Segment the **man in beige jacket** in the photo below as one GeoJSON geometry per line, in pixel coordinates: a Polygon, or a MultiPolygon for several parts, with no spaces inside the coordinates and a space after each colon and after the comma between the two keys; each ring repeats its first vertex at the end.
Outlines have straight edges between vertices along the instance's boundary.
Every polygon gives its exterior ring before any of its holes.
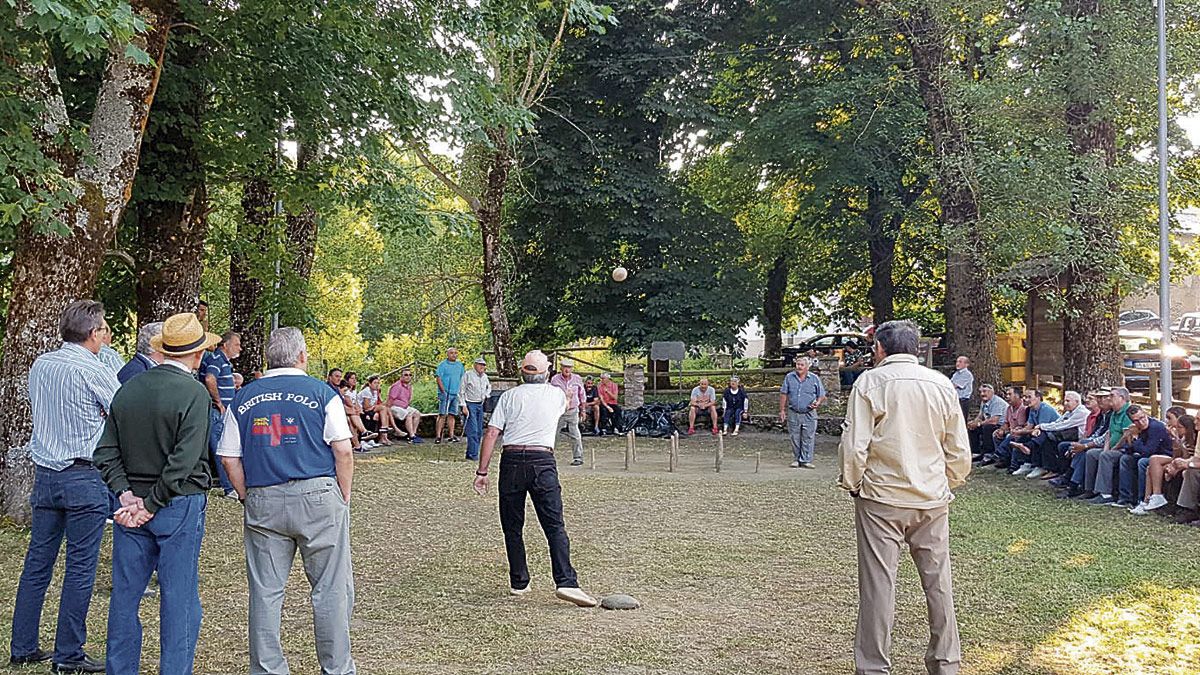
{"type": "Polygon", "coordinates": [[[858,558],[859,608],[854,651],[857,675],[873,675],[891,672],[888,654],[895,607],[895,589],[901,542],[907,542],[926,595],[931,636],[925,656],[926,670],[932,675],[950,675],[959,672],[961,655],[953,601],[949,548],[948,503],[954,498],[951,490],[963,484],[972,464],[967,431],[954,387],[946,376],[918,364],[919,331],[910,321],[892,321],[880,325],[875,334],[875,366],[855,381],[849,400],[840,449],[841,484],[855,499],[858,558]]]}

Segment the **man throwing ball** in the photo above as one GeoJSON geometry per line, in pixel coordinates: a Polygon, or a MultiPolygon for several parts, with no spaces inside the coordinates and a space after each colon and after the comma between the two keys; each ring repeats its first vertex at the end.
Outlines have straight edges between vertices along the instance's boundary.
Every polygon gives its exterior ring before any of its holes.
{"type": "Polygon", "coordinates": [[[531,499],[548,542],[557,597],[582,607],[594,607],[598,602],[579,588],[576,573],[570,562],[569,543],[563,518],[561,493],[554,451],[560,417],[567,411],[567,401],[561,389],[548,384],[548,359],[540,350],[534,350],[525,355],[521,368],[522,384],[503,393],[496,404],[483,439],[474,485],[475,491],[482,496],[487,491],[489,467],[497,439],[503,432],[504,439],[499,469],[499,512],[510,570],[510,593],[523,596],[531,589],[523,536],[527,493],[531,499]]]}

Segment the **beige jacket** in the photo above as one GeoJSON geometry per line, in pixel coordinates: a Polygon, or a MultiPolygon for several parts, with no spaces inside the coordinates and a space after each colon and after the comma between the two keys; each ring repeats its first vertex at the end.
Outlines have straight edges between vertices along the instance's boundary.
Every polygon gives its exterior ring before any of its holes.
{"type": "Polygon", "coordinates": [[[966,427],[954,387],[946,376],[920,365],[915,355],[900,354],[890,356],[856,380],[849,398],[839,453],[841,466],[840,486],[867,499],[903,508],[929,509],[948,504],[953,498],[951,491],[964,483],[971,466],[971,455],[966,427]]]}

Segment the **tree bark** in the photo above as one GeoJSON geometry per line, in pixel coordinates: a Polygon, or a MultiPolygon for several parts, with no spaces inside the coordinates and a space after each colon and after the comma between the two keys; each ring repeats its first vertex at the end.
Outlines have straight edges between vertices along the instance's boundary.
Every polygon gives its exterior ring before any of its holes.
{"type": "MultiPolygon", "coordinates": [[[[149,31],[133,40],[155,60],[143,67],[124,57],[125,45],[114,45],[109,51],[88,130],[88,139],[94,160],[88,161],[59,143],[58,134],[69,125],[55,66],[45,45],[37,46],[45,58],[21,72],[28,77],[22,94],[43,106],[36,134],[46,155],[58,161],[65,175],[78,181],[77,200],[56,214],[63,233],[44,232],[26,220],[18,225],[16,249],[11,262],[12,278],[0,373],[0,406],[5,412],[0,427],[0,441],[4,450],[0,478],[0,514],[21,523],[29,521],[28,497],[33,481],[27,445],[32,429],[27,376],[35,357],[59,346],[58,321],[61,310],[72,301],[92,295],[105,250],[111,243],[132,186],[146,121],[156,88],[174,7],[134,2],[134,10],[147,21],[149,31]]],[[[22,184],[35,185],[36,178],[21,177],[22,184]]]]}
{"type": "Polygon", "coordinates": [[[940,207],[940,217],[948,249],[946,277],[946,344],[957,354],[966,355],[971,359],[976,377],[982,382],[997,383],[1000,377],[993,307],[985,261],[985,248],[978,228],[979,208],[975,196],[973,158],[962,122],[947,96],[950,85],[946,75],[958,69],[947,50],[948,35],[927,6],[922,2],[899,20],[911,52],[919,90],[926,113],[935,157],[935,191],[940,207]]]}
{"type": "Polygon", "coordinates": [[[262,260],[248,256],[244,247],[251,247],[252,253],[263,250],[262,246],[268,237],[274,205],[274,193],[266,178],[256,177],[245,181],[241,204],[243,211],[243,220],[238,232],[239,247],[235,248],[230,261],[230,329],[240,334],[242,351],[240,357],[234,361],[235,369],[248,377],[251,372],[262,369],[265,358],[265,343],[266,321],[259,309],[259,302],[264,288],[263,283],[253,272],[253,264],[262,260]]]}
{"type": "MultiPolygon", "coordinates": [[[[286,220],[286,233],[292,255],[292,272],[303,282],[307,282],[310,276],[314,260],[318,228],[317,212],[310,203],[304,203],[299,211],[288,214],[286,220]]],[[[302,176],[310,167],[312,161],[315,157],[315,148],[311,142],[299,142],[297,150],[297,173],[302,176]]]]}
{"type": "Polygon", "coordinates": [[[517,364],[505,302],[505,284],[501,245],[502,210],[507,183],[514,161],[511,148],[500,132],[490,134],[493,145],[492,155],[488,164],[486,182],[477,214],[483,245],[483,293],[492,329],[493,345],[496,357],[498,373],[502,376],[511,377],[517,374],[517,364]]]}
{"type": "MultiPolygon", "coordinates": [[[[1081,392],[1122,383],[1117,320],[1120,308],[1120,294],[1107,273],[1103,249],[1098,257],[1085,255],[1071,260],[1063,279],[1066,307],[1063,323],[1064,367],[1063,377],[1065,385],[1081,392]]],[[[1120,239],[1119,229],[1102,205],[1094,203],[1095,194],[1108,195],[1108,189],[1097,190],[1089,184],[1099,181],[1108,182],[1107,171],[1116,164],[1116,130],[1111,120],[1100,117],[1098,101],[1094,100],[1097,90],[1069,77],[1068,101],[1065,111],[1066,123],[1075,160],[1074,189],[1071,201],[1071,214],[1079,230],[1079,242],[1102,242],[1106,247],[1120,239]]],[[[1082,20],[1101,14],[1099,0],[1072,0],[1064,4],[1064,9],[1073,19],[1082,20]]],[[[1086,36],[1097,56],[1100,50],[1092,33],[1086,36]]]]}
{"type": "Polygon", "coordinates": [[[762,328],[764,337],[763,360],[769,365],[778,365],[782,363],[782,344],[783,308],[788,279],[788,261],[786,253],[780,253],[775,259],[768,275],[763,299],[762,328]]]}
{"type": "Polygon", "coordinates": [[[895,310],[895,287],[893,275],[896,244],[900,218],[899,214],[891,213],[880,190],[872,186],[868,191],[867,213],[869,265],[871,283],[867,293],[872,309],[873,322],[877,326],[894,318],[895,310]]]}
{"type": "Polygon", "coordinates": [[[196,186],[189,201],[148,200],[137,205],[138,231],[138,251],[135,257],[136,297],[139,326],[156,321],[162,321],[173,314],[196,311],[200,292],[204,247],[208,230],[206,188],[201,184],[196,186]]]}

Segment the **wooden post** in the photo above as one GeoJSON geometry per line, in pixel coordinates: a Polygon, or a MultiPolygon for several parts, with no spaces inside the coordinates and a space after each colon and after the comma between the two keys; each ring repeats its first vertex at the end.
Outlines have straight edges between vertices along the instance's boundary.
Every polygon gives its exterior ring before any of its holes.
{"type": "Polygon", "coordinates": [[[1170,407],[1171,401],[1160,401],[1159,382],[1159,373],[1154,370],[1149,370],[1149,382],[1150,414],[1151,417],[1158,418],[1160,406],[1170,407]]]}
{"type": "Polygon", "coordinates": [[[590,444],[590,468],[595,471],[596,465],[596,455],[595,442],[590,444]]]}
{"type": "Polygon", "coordinates": [[[759,473],[759,471],[761,460],[761,450],[756,453],[755,474],[759,473]]]}
{"type": "Polygon", "coordinates": [[[676,435],[674,433],[668,437],[668,472],[674,472],[675,450],[676,435]]]}
{"type": "Polygon", "coordinates": [[[624,468],[627,472],[629,468],[630,462],[630,457],[632,450],[632,437],[633,433],[631,430],[626,437],[626,443],[624,463],[624,468]]]}
{"type": "Polygon", "coordinates": [[[632,429],[629,433],[630,438],[631,452],[631,461],[635,464],[637,460],[636,455],[636,434],[632,429]]]}
{"type": "Polygon", "coordinates": [[[715,470],[717,473],[721,472],[722,462],[723,464],[724,442],[724,437],[720,435],[717,436],[718,441],[718,445],[716,453],[715,464],[715,470]]]}

